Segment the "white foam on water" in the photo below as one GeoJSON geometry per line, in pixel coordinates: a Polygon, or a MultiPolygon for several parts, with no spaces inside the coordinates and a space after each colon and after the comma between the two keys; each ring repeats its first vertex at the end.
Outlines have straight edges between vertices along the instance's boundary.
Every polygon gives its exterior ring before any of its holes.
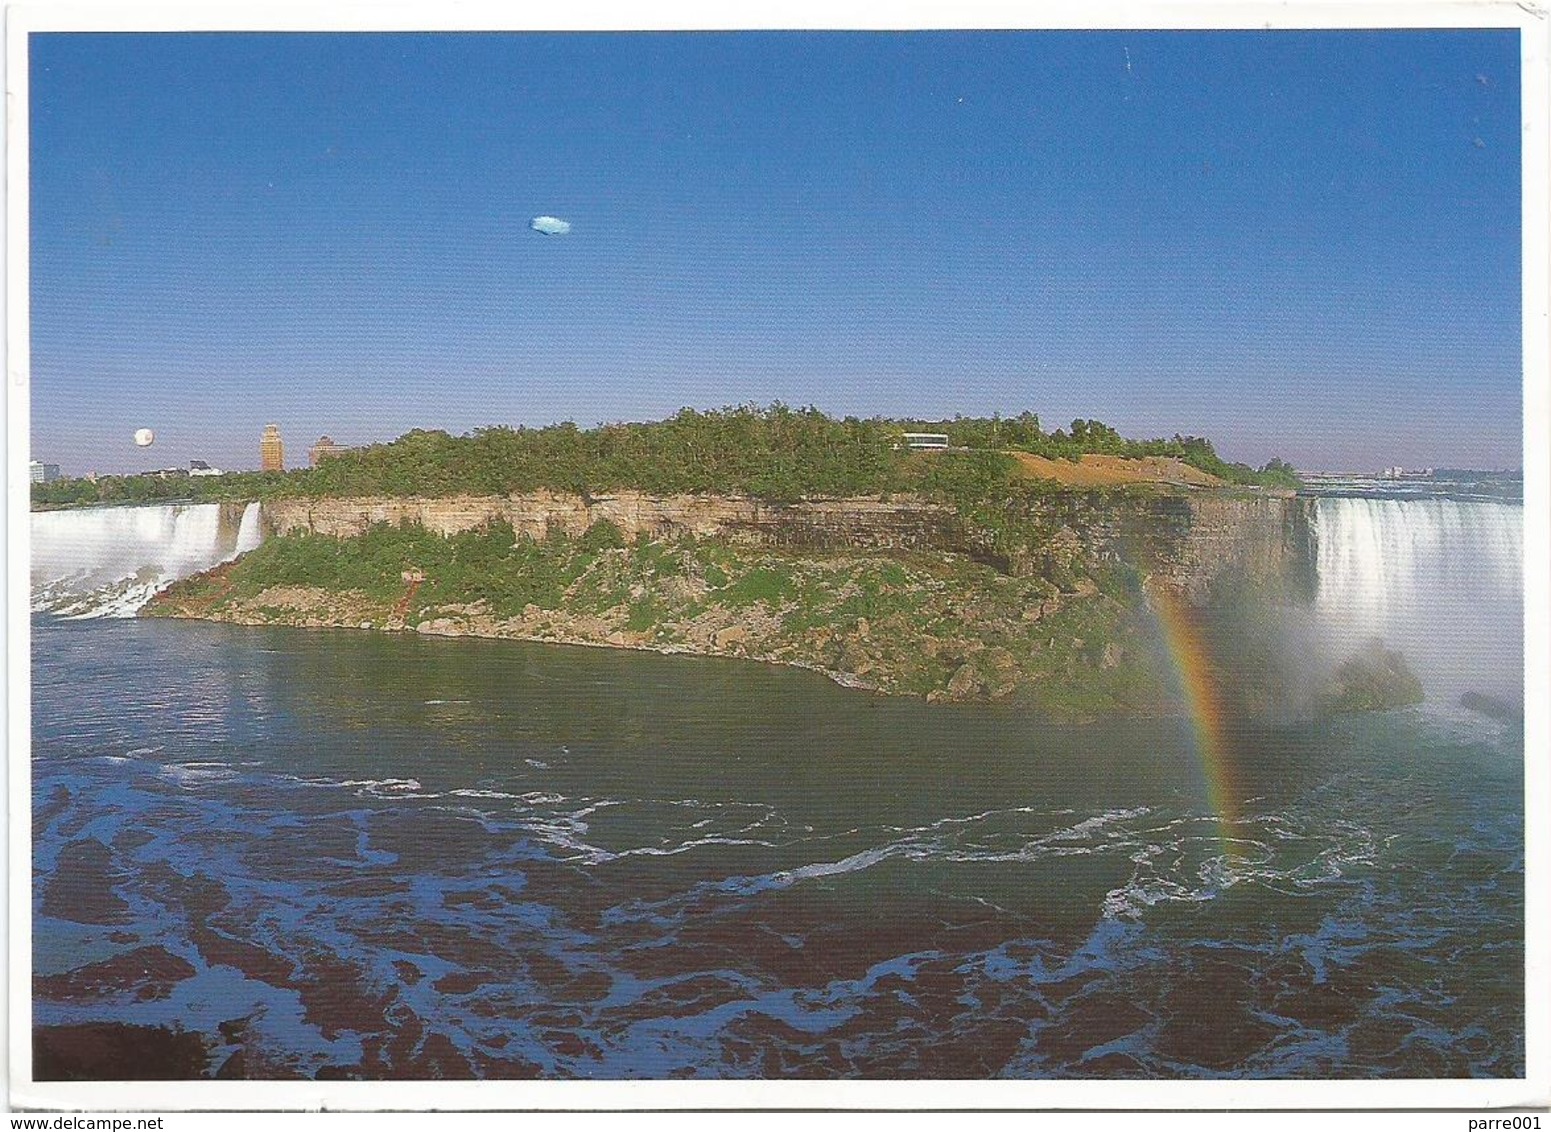
{"type": "Polygon", "coordinates": [[[785,886],[801,881],[848,874],[869,868],[892,857],[907,853],[909,847],[897,843],[890,845],[866,849],[838,861],[816,862],[772,874],[766,879],[774,885],[785,886]]]}
{"type": "Polygon", "coordinates": [[[239,772],[235,769],[224,764],[199,762],[165,764],[160,770],[161,776],[172,781],[188,785],[227,781],[238,776],[239,772]]]}
{"type": "Polygon", "coordinates": [[[776,847],[776,843],[760,839],[727,837],[713,835],[686,842],[667,848],[647,846],[623,850],[610,856],[614,858],[621,858],[633,856],[674,856],[698,848],[712,845],[776,847]]]}
{"type": "Polygon", "coordinates": [[[337,785],[349,788],[359,788],[362,793],[372,795],[420,795],[424,788],[417,779],[386,778],[381,780],[369,779],[344,781],[337,785]]]}

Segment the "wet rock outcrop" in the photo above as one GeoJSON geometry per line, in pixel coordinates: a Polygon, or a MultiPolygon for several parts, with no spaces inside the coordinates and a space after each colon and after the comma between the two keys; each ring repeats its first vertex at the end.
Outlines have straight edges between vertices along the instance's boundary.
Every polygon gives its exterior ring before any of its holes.
{"type": "Polygon", "coordinates": [[[1323,711],[1342,713],[1387,710],[1422,702],[1424,695],[1422,685],[1399,652],[1388,649],[1382,640],[1373,639],[1361,651],[1345,660],[1337,669],[1317,699],[1323,711]]]}

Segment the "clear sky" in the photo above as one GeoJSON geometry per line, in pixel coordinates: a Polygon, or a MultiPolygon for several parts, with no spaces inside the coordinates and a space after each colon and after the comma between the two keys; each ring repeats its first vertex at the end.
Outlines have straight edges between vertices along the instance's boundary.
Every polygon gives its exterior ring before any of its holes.
{"type": "Polygon", "coordinates": [[[34,455],[81,475],[207,460],[230,469],[256,467],[263,424],[279,422],[294,466],[321,432],[348,444],[390,439],[409,429],[657,418],[680,408],[781,400],[841,415],[1039,414],[1048,427],[1094,416],[1133,436],[1207,434],[1225,457],[1258,464],[1278,454],[1305,468],[1518,467],[1521,441],[1519,72],[1517,32],[35,35],[31,41],[32,397],[34,455]],[[530,230],[539,214],[569,221],[565,236],[530,230]],[[148,454],[130,443],[140,425],[160,436],[148,454]]]}

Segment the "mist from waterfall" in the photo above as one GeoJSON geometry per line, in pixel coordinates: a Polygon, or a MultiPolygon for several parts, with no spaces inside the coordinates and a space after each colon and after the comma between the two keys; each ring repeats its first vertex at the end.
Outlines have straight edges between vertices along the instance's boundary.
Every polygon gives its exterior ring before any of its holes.
{"type": "Polygon", "coordinates": [[[1523,507],[1517,504],[1436,498],[1408,499],[1327,497],[1315,501],[1318,582],[1315,629],[1328,653],[1337,660],[1356,652],[1375,637],[1400,652],[1420,678],[1429,698],[1456,699],[1463,692],[1480,692],[1520,704],[1523,694],[1523,507]]]}
{"type": "Polygon", "coordinates": [[[65,618],[130,617],[155,594],[177,580],[212,567],[258,546],[262,541],[260,504],[252,501],[239,514],[234,506],[213,503],[115,506],[33,513],[30,517],[31,547],[31,605],[33,612],[49,612],[65,618]]]}

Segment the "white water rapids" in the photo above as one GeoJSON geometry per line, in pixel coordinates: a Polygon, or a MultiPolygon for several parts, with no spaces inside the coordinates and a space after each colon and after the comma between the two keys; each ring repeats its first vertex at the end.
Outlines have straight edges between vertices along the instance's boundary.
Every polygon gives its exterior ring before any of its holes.
{"type": "Polygon", "coordinates": [[[218,504],[166,504],[146,506],[111,506],[31,513],[31,605],[33,612],[49,612],[65,618],[130,617],[154,594],[179,579],[210,568],[258,546],[262,540],[260,503],[252,502],[238,514],[235,507],[218,504]]]}
{"type": "Polygon", "coordinates": [[[1453,697],[1464,691],[1484,692],[1517,702],[1522,694],[1523,634],[1523,507],[1515,504],[1445,499],[1320,498],[1315,505],[1318,587],[1315,611],[1319,634],[1336,659],[1357,651],[1368,639],[1381,638],[1389,648],[1399,650],[1421,679],[1428,694],[1453,697]]]}

